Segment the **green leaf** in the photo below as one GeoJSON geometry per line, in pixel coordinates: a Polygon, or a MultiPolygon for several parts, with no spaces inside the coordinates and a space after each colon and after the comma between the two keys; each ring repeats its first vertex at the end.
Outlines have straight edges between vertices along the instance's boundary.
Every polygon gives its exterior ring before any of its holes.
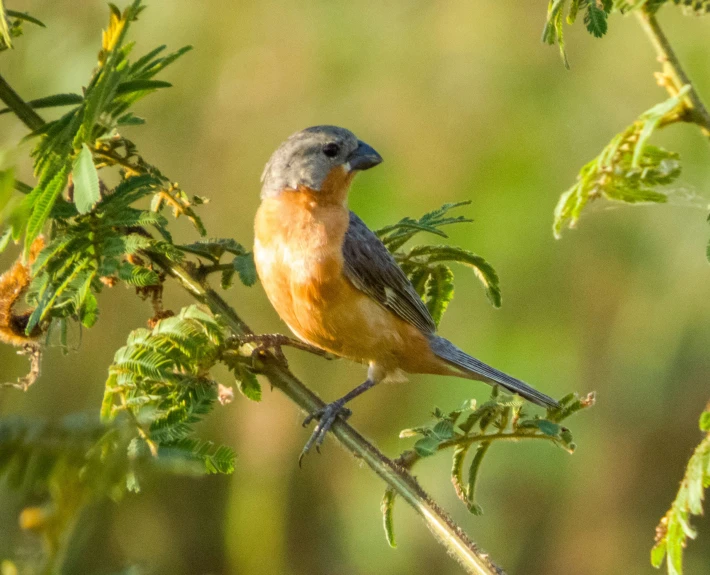
{"type": "Polygon", "coordinates": [[[12,229],[8,228],[0,237],[0,254],[7,248],[12,237],[12,229]]]}
{"type": "Polygon", "coordinates": [[[700,418],[699,425],[700,430],[706,432],[710,432],[710,411],[706,411],[702,413],[700,418]]]}
{"type": "Polygon", "coordinates": [[[118,271],[118,278],[130,285],[138,287],[144,287],[148,286],[159,285],[160,280],[156,272],[145,267],[134,265],[128,262],[122,262],[118,271]]]}
{"type": "Polygon", "coordinates": [[[145,119],[137,116],[131,113],[127,113],[117,119],[116,124],[119,126],[140,125],[145,124],[145,119]]]}
{"type": "Polygon", "coordinates": [[[8,168],[10,169],[0,171],[0,215],[11,199],[14,189],[14,168],[8,168]]]}
{"type": "Polygon", "coordinates": [[[470,445],[458,445],[454,450],[452,458],[452,462],[451,479],[457,496],[468,506],[468,499],[463,479],[463,467],[466,455],[467,455],[470,445]]]}
{"type": "Polygon", "coordinates": [[[237,256],[233,261],[233,266],[236,272],[237,272],[242,283],[247,286],[253,286],[257,279],[257,275],[253,257],[253,255],[250,251],[249,253],[237,256]]]}
{"type": "Polygon", "coordinates": [[[656,568],[660,568],[666,555],[667,546],[664,541],[654,546],[651,551],[651,562],[652,566],[656,568]]]}
{"type": "Polygon", "coordinates": [[[425,292],[425,303],[437,327],[454,295],[454,274],[448,266],[440,264],[432,268],[426,283],[425,292]]]}
{"type": "Polygon", "coordinates": [[[8,48],[12,48],[12,37],[8,23],[6,19],[6,15],[2,4],[2,0],[0,0],[0,51],[8,48]]]}
{"type": "Polygon", "coordinates": [[[247,398],[257,402],[261,401],[262,395],[261,387],[255,374],[246,368],[240,365],[240,369],[235,370],[235,374],[239,391],[247,398]]]}
{"type": "Polygon", "coordinates": [[[98,174],[93,161],[93,157],[90,149],[86,144],[82,144],[82,147],[74,162],[73,167],[74,202],[80,214],[84,214],[90,212],[95,204],[100,200],[100,191],[98,174]]]}
{"type": "Polygon", "coordinates": [[[57,198],[66,186],[70,167],[68,163],[65,166],[61,167],[45,185],[40,184],[30,195],[25,198],[31,207],[31,214],[28,221],[25,242],[25,251],[28,252],[35,238],[39,235],[45,222],[48,217],[57,198]]]}
{"type": "Polygon", "coordinates": [[[556,423],[549,421],[545,419],[541,419],[536,422],[538,427],[543,434],[550,436],[555,436],[559,435],[560,431],[560,425],[556,423]]]}
{"type": "Polygon", "coordinates": [[[7,16],[32,23],[41,27],[46,28],[45,24],[38,19],[26,13],[16,11],[7,9],[6,12],[7,16]]]}
{"type": "Polygon", "coordinates": [[[159,89],[162,88],[172,87],[172,84],[168,82],[156,80],[133,80],[125,82],[119,84],[116,90],[116,94],[119,95],[142,91],[159,89]]]}
{"type": "Polygon", "coordinates": [[[596,0],[589,0],[587,4],[587,11],[585,15],[584,22],[587,29],[593,36],[600,38],[606,34],[607,30],[607,13],[597,7],[596,0]]]}
{"type": "Polygon", "coordinates": [[[397,548],[394,531],[394,516],[393,514],[394,504],[396,497],[396,492],[392,489],[388,488],[385,492],[381,505],[381,511],[383,515],[383,524],[387,541],[391,548],[397,548]]]}
{"type": "Polygon", "coordinates": [[[471,513],[475,515],[481,515],[483,512],[481,507],[475,502],[475,494],[476,484],[482,461],[491,445],[491,441],[485,441],[478,444],[477,448],[469,468],[468,483],[466,492],[468,497],[468,508],[471,513]]]}
{"type": "Polygon", "coordinates": [[[639,119],[644,121],[643,126],[639,132],[632,160],[632,168],[638,168],[647,142],[653,132],[664,117],[672,112],[681,105],[683,99],[691,89],[691,85],[684,85],[676,95],[646,111],[639,119]]]}
{"type": "Polygon", "coordinates": [[[454,436],[454,429],[453,422],[448,419],[444,419],[437,422],[432,431],[439,441],[446,441],[450,439],[454,436]]]}
{"type": "Polygon", "coordinates": [[[476,276],[485,288],[487,297],[494,307],[500,307],[502,301],[498,275],[493,268],[484,258],[457,246],[441,245],[426,245],[412,248],[408,255],[411,260],[428,264],[436,262],[457,262],[472,268],[476,276]]]}
{"type": "MultiPolygon", "coordinates": [[[[79,104],[83,102],[83,97],[77,94],[69,93],[63,93],[32,100],[27,102],[31,107],[36,109],[56,107],[79,104]]],[[[0,110],[0,114],[5,114],[13,111],[9,108],[4,108],[0,110]]]]}
{"type": "Polygon", "coordinates": [[[426,457],[436,454],[440,440],[435,437],[429,436],[418,440],[413,446],[416,453],[421,457],[426,457]]]}
{"type": "Polygon", "coordinates": [[[230,253],[236,256],[240,256],[247,253],[245,248],[235,240],[231,238],[213,238],[202,240],[191,244],[175,246],[181,250],[208,259],[216,264],[225,253],[230,253]]]}
{"type": "Polygon", "coordinates": [[[569,70],[569,63],[567,59],[565,48],[564,40],[563,19],[564,21],[563,11],[566,0],[551,0],[549,4],[546,24],[543,30],[542,41],[552,46],[556,42],[558,43],[561,56],[565,67],[569,70]]]}
{"type": "Polygon", "coordinates": [[[96,322],[98,318],[98,303],[96,298],[93,293],[89,292],[86,297],[80,310],[79,318],[82,324],[87,328],[91,328],[96,322]]]}
{"type": "Polygon", "coordinates": [[[410,218],[404,218],[397,223],[374,231],[386,246],[390,252],[395,252],[418,233],[423,231],[444,237],[448,236],[437,228],[457,223],[467,223],[473,221],[462,216],[454,217],[445,216],[449,211],[461,206],[470,204],[470,200],[465,202],[449,203],[445,204],[438,209],[424,214],[418,221],[410,218]]]}

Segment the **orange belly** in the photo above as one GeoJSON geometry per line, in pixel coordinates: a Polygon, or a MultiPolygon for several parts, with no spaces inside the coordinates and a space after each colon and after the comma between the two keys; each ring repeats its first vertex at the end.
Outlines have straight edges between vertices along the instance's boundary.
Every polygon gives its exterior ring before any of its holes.
{"type": "Polygon", "coordinates": [[[340,356],[364,363],[375,362],[386,370],[400,369],[412,373],[451,373],[430,351],[427,338],[416,328],[383,307],[352,285],[343,274],[342,242],[349,222],[349,211],[340,203],[324,205],[307,192],[284,192],[277,198],[267,198],[262,203],[256,216],[254,253],[257,270],[268,297],[279,315],[300,339],[340,356]]]}

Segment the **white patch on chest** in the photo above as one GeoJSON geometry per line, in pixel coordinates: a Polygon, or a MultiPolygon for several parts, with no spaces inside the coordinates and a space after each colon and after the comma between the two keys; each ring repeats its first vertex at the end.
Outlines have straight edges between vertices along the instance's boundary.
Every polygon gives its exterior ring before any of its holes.
{"type": "Polygon", "coordinates": [[[255,240],[254,249],[255,260],[263,275],[268,275],[276,264],[282,273],[286,271],[291,282],[298,283],[312,282],[318,274],[319,267],[326,261],[325,253],[316,246],[298,246],[294,248],[288,245],[264,245],[259,240],[255,240]]]}

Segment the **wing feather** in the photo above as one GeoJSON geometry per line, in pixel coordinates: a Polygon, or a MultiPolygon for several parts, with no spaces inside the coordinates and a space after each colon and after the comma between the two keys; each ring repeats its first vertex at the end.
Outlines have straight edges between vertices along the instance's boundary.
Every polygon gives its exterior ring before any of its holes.
{"type": "Polygon", "coordinates": [[[349,226],[343,242],[344,268],[345,275],[355,287],[368,295],[385,308],[416,327],[424,333],[435,333],[436,326],[429,312],[411,283],[394,258],[380,240],[355,213],[350,212],[349,226]]]}

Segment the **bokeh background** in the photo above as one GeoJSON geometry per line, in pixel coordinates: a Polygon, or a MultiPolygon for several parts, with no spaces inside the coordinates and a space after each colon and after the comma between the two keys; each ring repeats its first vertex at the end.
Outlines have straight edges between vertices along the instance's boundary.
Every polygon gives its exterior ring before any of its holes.
{"type": "MultiPolygon", "coordinates": [[[[685,171],[668,205],[651,207],[592,206],[576,229],[555,242],[551,232],[552,211],[559,194],[572,183],[579,168],[640,113],[667,96],[652,79],[658,64],[634,17],[612,16],[608,37],[596,41],[579,25],[565,28],[572,70],[564,70],[556,49],[540,43],[547,2],[329,0],[236,2],[153,0],[132,31],[140,54],[159,44],[196,47],[163,76],[175,86],[143,101],[136,109],[149,123],[126,132],[150,160],[189,191],[213,199],[201,210],[210,233],[250,244],[263,164],[284,137],[311,124],[332,123],[348,127],[382,153],[385,164],[357,178],[350,204],[373,228],[424,212],[446,201],[473,200],[466,212],[476,223],[451,230],[451,240],[487,257],[501,275],[504,306],[493,310],[470,271],[457,270],[456,297],[441,325],[442,333],[479,357],[556,395],[597,390],[598,406],[569,421],[579,447],[573,456],[544,444],[495,445],[484,467],[478,493],[485,515],[471,517],[454,496],[445,454],[429,459],[416,468],[419,479],[485,550],[514,575],[651,573],[649,553],[656,524],[672,500],[691,450],[700,438],[696,422],[710,391],[710,270],[705,255],[710,148],[693,126],[671,127],[656,140],[682,153],[685,171]]],[[[133,562],[161,574],[417,574],[461,572],[411,511],[401,503],[396,510],[397,550],[386,546],[379,509],[383,483],[329,439],[321,456],[310,456],[300,470],[296,458],[309,433],[300,427],[301,415],[282,395],[266,390],[260,405],[240,398],[215,412],[201,429],[203,436],[234,446],[240,458],[232,477],[160,478],[118,505],[108,504],[93,516],[83,572],[108,573],[133,562]]],[[[27,26],[14,51],[1,55],[0,71],[26,99],[80,90],[93,67],[108,9],[103,1],[13,0],[8,7],[28,11],[47,23],[47,30],[27,26]]],[[[75,339],[77,349],[65,357],[58,348],[48,350],[41,379],[28,393],[0,390],[0,413],[53,418],[78,411],[97,412],[112,355],[150,310],[123,288],[103,292],[99,325],[75,339]]],[[[399,429],[426,422],[434,405],[451,410],[468,397],[487,398],[486,385],[418,375],[408,384],[378,388],[356,402],[351,422],[393,457],[411,444],[398,438],[399,429]]],[[[660,20],[701,93],[710,99],[709,20],[686,17],[666,6],[660,20]]],[[[325,398],[336,398],[363,380],[363,367],[287,351],[293,371],[325,398]]],[[[0,558],[32,554],[39,542],[17,528],[18,496],[0,486],[0,558]]],[[[237,285],[225,296],[257,331],[285,331],[260,288],[237,285]]],[[[687,574],[710,573],[710,521],[698,520],[700,539],[688,547],[687,574]]],[[[0,350],[0,377],[6,381],[24,373],[26,362],[4,346],[0,350]]],[[[14,118],[0,116],[0,147],[14,146],[26,132],[14,118]]],[[[173,309],[189,301],[175,288],[167,296],[173,309]]],[[[189,225],[181,225],[180,240],[196,238],[189,225]]],[[[0,262],[5,268],[14,254],[4,254],[0,262]]]]}

